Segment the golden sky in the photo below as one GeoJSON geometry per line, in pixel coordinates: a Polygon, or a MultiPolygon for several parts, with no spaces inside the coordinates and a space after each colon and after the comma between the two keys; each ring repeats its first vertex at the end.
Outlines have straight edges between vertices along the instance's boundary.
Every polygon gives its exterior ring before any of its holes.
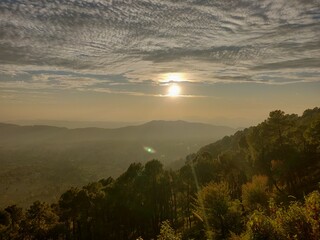
{"type": "Polygon", "coordinates": [[[247,126],[263,120],[271,110],[280,109],[290,113],[301,113],[305,109],[320,105],[320,8],[316,1],[281,0],[245,1],[240,0],[220,1],[197,1],[143,0],[131,1],[119,0],[45,1],[35,2],[9,1],[0,1],[0,121],[46,120],[93,121],[120,121],[131,122],[161,119],[198,121],[237,126],[247,126]],[[172,92],[172,85],[178,88],[172,92]]]}

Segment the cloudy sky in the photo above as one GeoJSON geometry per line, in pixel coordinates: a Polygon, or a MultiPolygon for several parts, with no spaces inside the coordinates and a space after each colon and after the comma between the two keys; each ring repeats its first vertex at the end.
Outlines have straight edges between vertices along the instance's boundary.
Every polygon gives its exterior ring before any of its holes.
{"type": "Polygon", "coordinates": [[[0,0],[0,121],[29,120],[112,121],[146,121],[154,119],[178,119],[209,122],[237,126],[246,126],[263,120],[271,110],[281,109],[289,113],[301,113],[304,109],[320,106],[320,0],[144,0],[0,0]],[[174,83],[182,89],[178,97],[168,96],[168,90],[174,83]]]}

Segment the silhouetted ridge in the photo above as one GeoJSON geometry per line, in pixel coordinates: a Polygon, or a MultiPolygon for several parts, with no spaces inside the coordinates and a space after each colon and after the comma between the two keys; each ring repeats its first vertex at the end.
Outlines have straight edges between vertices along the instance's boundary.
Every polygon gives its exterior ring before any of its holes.
{"type": "Polygon", "coordinates": [[[141,125],[124,127],[113,129],[98,128],[94,127],[90,128],[82,128],[72,129],[42,125],[28,126],[21,126],[9,124],[1,124],[0,127],[2,130],[2,136],[0,136],[0,142],[5,140],[8,145],[11,138],[13,145],[18,139],[19,143],[24,141],[29,142],[30,138],[32,138],[32,142],[43,141],[56,142],[72,142],[100,140],[138,140],[136,139],[158,140],[181,139],[181,140],[196,139],[207,139],[212,141],[235,132],[233,128],[200,123],[195,123],[183,121],[170,121],[154,120],[141,125]]]}

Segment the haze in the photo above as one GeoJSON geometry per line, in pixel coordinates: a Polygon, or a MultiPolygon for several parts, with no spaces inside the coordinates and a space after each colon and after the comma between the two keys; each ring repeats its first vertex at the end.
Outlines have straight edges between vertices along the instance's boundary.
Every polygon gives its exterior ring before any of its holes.
{"type": "Polygon", "coordinates": [[[318,1],[237,1],[163,1],[153,0],[125,1],[121,0],[107,1],[0,1],[0,122],[44,121],[54,120],[67,121],[99,121],[144,122],[155,119],[172,120],[178,119],[228,125],[236,127],[254,125],[267,117],[267,113],[276,109],[301,114],[304,109],[319,106],[320,78],[320,11],[318,1]],[[179,84],[182,93],[176,98],[168,97],[168,89],[171,84],[179,84]]]}

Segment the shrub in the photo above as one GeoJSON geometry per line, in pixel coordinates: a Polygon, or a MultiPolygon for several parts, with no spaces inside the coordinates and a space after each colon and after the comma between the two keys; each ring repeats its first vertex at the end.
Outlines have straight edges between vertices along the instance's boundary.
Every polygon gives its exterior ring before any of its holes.
{"type": "Polygon", "coordinates": [[[279,235],[272,219],[265,215],[261,212],[257,211],[255,211],[250,217],[247,223],[247,232],[244,238],[244,239],[257,240],[276,240],[281,239],[279,235]]]}
{"type": "Polygon", "coordinates": [[[305,200],[305,207],[307,219],[310,224],[311,224],[313,233],[313,239],[320,239],[320,195],[319,191],[314,191],[307,196],[305,200]]]}
{"type": "Polygon", "coordinates": [[[256,175],[258,176],[253,176],[252,181],[247,183],[242,186],[242,202],[245,208],[251,210],[251,211],[261,209],[266,209],[268,205],[269,195],[268,190],[267,192],[268,187],[267,182],[268,184],[268,179],[266,176],[260,175],[256,175]]]}
{"type": "Polygon", "coordinates": [[[225,239],[229,236],[231,232],[238,233],[242,231],[243,225],[241,221],[241,207],[239,201],[232,201],[229,192],[228,185],[225,183],[210,183],[199,192],[197,198],[197,204],[196,213],[205,225],[206,229],[207,237],[211,239],[225,239]]]}
{"type": "Polygon", "coordinates": [[[295,240],[302,239],[313,239],[312,236],[312,227],[310,223],[307,218],[306,212],[304,208],[301,204],[295,202],[290,205],[288,209],[279,209],[277,212],[275,222],[279,230],[279,233],[286,239],[297,239],[295,240]]]}
{"type": "Polygon", "coordinates": [[[161,223],[160,235],[157,236],[157,239],[160,240],[181,240],[181,236],[180,235],[175,233],[173,229],[171,227],[169,223],[169,221],[165,221],[161,223]]]}

